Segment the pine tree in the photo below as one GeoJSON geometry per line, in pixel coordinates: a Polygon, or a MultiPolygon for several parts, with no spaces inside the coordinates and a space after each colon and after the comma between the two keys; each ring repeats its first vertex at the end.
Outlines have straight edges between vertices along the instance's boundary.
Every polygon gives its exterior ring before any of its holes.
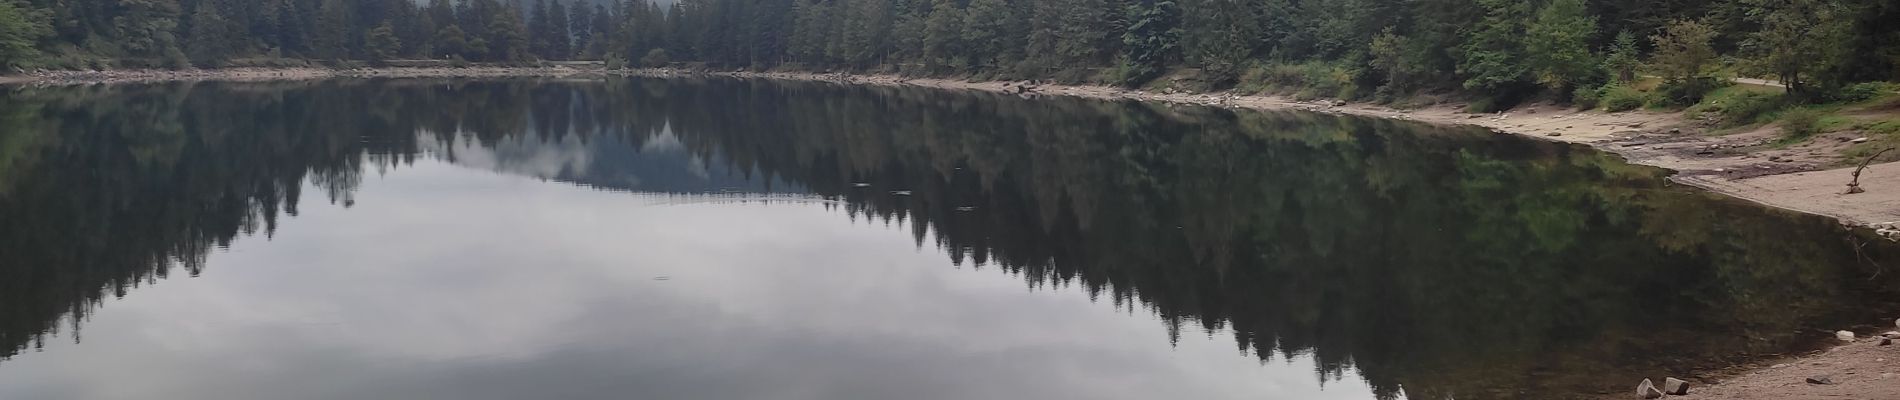
{"type": "Polygon", "coordinates": [[[961,66],[955,59],[959,57],[963,18],[955,0],[936,0],[924,22],[923,41],[923,56],[927,66],[948,65],[961,66]]]}
{"type": "Polygon", "coordinates": [[[569,28],[571,32],[571,41],[574,47],[570,53],[573,58],[588,60],[597,58],[594,31],[592,25],[594,8],[582,3],[577,3],[570,14],[569,23],[569,28]]]}
{"type": "Polygon", "coordinates": [[[496,7],[500,9],[490,22],[483,44],[487,51],[489,60],[514,62],[527,60],[529,56],[529,40],[526,25],[516,7],[496,7]]]}
{"type": "Polygon", "coordinates": [[[177,38],[179,7],[175,0],[121,0],[120,5],[125,11],[113,21],[117,31],[114,35],[127,54],[150,66],[168,66],[177,67],[186,65],[187,59],[180,47],[177,38]]]}
{"type": "Polygon", "coordinates": [[[526,28],[529,33],[529,44],[534,54],[541,58],[546,59],[552,58],[554,49],[550,17],[550,6],[548,0],[537,0],[530,13],[527,23],[526,28]]]}
{"type": "Polygon", "coordinates": [[[1587,80],[1597,73],[1593,55],[1590,51],[1590,42],[1596,31],[1596,18],[1590,15],[1583,0],[1553,0],[1541,10],[1526,30],[1525,45],[1526,61],[1537,82],[1558,93],[1567,93],[1578,80],[1587,80]]]}
{"type": "Polygon", "coordinates": [[[467,59],[472,57],[465,32],[461,30],[459,26],[452,24],[438,30],[434,38],[436,55],[442,57],[454,57],[467,59]]]}
{"type": "Polygon", "coordinates": [[[1821,72],[1830,67],[1829,63],[1843,58],[1834,51],[1846,47],[1848,34],[1846,10],[1837,0],[1741,0],[1755,9],[1748,16],[1750,21],[1759,25],[1759,30],[1749,35],[1744,45],[1749,54],[1753,56],[1755,69],[1775,75],[1788,89],[1789,95],[1805,101],[1818,101],[1825,100],[1815,86],[1835,86],[1838,82],[1817,82],[1821,72]]]}
{"type": "Polygon", "coordinates": [[[374,63],[381,63],[398,55],[401,49],[401,44],[391,23],[387,21],[365,33],[365,47],[369,60],[374,63]]]}
{"type": "Polygon", "coordinates": [[[1613,74],[1613,78],[1618,82],[1633,82],[1636,78],[1636,70],[1640,64],[1640,56],[1635,36],[1626,30],[1616,36],[1604,60],[1604,68],[1613,74]]]}
{"type": "Polygon", "coordinates": [[[1181,13],[1173,0],[1143,0],[1128,6],[1130,24],[1122,36],[1126,52],[1123,58],[1123,84],[1139,85],[1160,74],[1165,65],[1176,58],[1182,33],[1180,27],[1181,13]]]}
{"type": "Polygon", "coordinates": [[[571,58],[574,53],[573,36],[568,9],[560,0],[554,0],[549,8],[548,39],[552,47],[548,58],[558,60],[566,60],[571,58]]]}
{"type": "Polygon", "coordinates": [[[1461,48],[1458,72],[1466,76],[1463,86],[1468,89],[1490,92],[1496,92],[1524,82],[1530,71],[1525,62],[1521,40],[1524,36],[1524,23],[1528,14],[1528,3],[1512,0],[1478,0],[1487,13],[1461,48]]]}
{"type": "Polygon", "coordinates": [[[189,21],[190,28],[187,37],[187,54],[195,65],[207,67],[215,66],[224,61],[230,51],[231,30],[225,17],[218,12],[214,3],[208,2],[199,2],[189,21]]]}
{"type": "Polygon", "coordinates": [[[972,0],[966,11],[963,25],[962,40],[965,44],[968,56],[975,67],[987,69],[997,67],[1008,43],[1004,35],[1009,34],[1008,26],[1012,21],[1009,17],[1008,4],[1002,0],[972,0]]]}
{"type": "Polygon", "coordinates": [[[45,12],[31,9],[9,1],[0,0],[0,71],[22,67],[41,55],[34,45],[37,41],[52,34],[52,29],[45,21],[45,12]]]}

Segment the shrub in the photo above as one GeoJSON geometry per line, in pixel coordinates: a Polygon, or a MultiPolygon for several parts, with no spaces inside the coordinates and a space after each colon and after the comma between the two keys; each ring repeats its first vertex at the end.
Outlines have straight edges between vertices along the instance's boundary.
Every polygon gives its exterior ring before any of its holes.
{"type": "Polygon", "coordinates": [[[1619,84],[1606,87],[1602,89],[1601,100],[1607,112],[1620,112],[1634,110],[1641,107],[1649,101],[1649,94],[1638,89],[1626,85],[1619,84]]]}
{"type": "Polygon", "coordinates": [[[1820,131],[1822,113],[1811,109],[1803,108],[1798,108],[1783,113],[1781,130],[1785,139],[1797,140],[1806,138],[1820,131]]]}
{"type": "Polygon", "coordinates": [[[1710,107],[1720,112],[1723,117],[1723,122],[1728,125],[1744,125],[1760,122],[1764,117],[1784,108],[1786,104],[1783,96],[1771,93],[1750,91],[1739,93],[1712,103],[1710,107]]]}
{"type": "Polygon", "coordinates": [[[1657,88],[1657,95],[1653,99],[1658,106],[1675,107],[1684,107],[1696,104],[1702,101],[1708,94],[1728,85],[1729,81],[1710,77],[1699,77],[1675,82],[1666,82],[1657,88]]]}
{"type": "Polygon", "coordinates": [[[1598,108],[1601,104],[1603,94],[1602,87],[1578,87],[1574,92],[1571,101],[1572,104],[1580,109],[1587,110],[1598,108]]]}
{"type": "Polygon", "coordinates": [[[1474,100],[1465,107],[1465,111],[1469,113],[1489,113],[1497,111],[1498,106],[1496,100],[1490,97],[1479,98],[1474,100]]]}
{"type": "Polygon", "coordinates": [[[1861,102],[1875,99],[1884,94],[1894,91],[1897,85],[1883,82],[1866,82],[1845,86],[1828,97],[1833,101],[1852,103],[1861,102]]]}
{"type": "Polygon", "coordinates": [[[640,62],[642,66],[652,68],[663,67],[670,63],[670,57],[664,49],[658,48],[654,48],[641,58],[640,62]]]}

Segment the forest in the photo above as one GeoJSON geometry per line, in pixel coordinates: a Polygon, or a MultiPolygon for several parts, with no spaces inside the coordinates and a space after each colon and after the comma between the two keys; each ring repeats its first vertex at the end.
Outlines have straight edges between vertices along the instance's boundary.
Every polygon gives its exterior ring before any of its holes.
{"type": "Polygon", "coordinates": [[[286,63],[373,64],[398,58],[520,63],[548,60],[606,60],[610,66],[834,70],[1142,85],[1181,70],[1200,88],[1297,87],[1316,97],[1390,100],[1424,91],[1469,93],[1506,102],[1537,95],[1592,104],[1641,79],[1659,80],[1656,103],[1690,105],[1736,76],[1772,78],[1786,84],[1789,99],[1808,102],[1856,100],[1872,90],[1854,83],[1900,80],[1900,4],[1889,0],[774,0],[681,0],[664,4],[641,0],[0,0],[0,69],[172,68],[282,65],[286,63]]]}

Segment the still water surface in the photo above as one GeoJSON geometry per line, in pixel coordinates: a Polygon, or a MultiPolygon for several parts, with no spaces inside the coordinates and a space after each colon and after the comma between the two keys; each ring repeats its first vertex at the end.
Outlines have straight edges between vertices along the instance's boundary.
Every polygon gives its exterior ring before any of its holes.
{"type": "Polygon", "coordinates": [[[1877,274],[1900,250],[1822,219],[1777,212],[1672,186],[1656,171],[1578,147],[1494,135],[1483,130],[1324,115],[756,81],[614,79],[590,81],[352,80],[12,89],[0,98],[0,356],[0,399],[1410,399],[1567,398],[1621,391],[1642,376],[1691,376],[1725,364],[1809,346],[1829,331],[1896,310],[1896,273],[1877,274]]]}

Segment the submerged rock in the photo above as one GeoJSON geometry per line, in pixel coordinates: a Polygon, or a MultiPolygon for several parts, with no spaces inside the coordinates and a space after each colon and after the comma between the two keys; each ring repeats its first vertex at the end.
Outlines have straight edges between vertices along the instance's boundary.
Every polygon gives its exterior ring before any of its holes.
{"type": "Polygon", "coordinates": [[[1640,382],[1636,389],[1636,392],[1638,396],[1644,399],[1655,399],[1663,397],[1664,393],[1659,390],[1655,387],[1650,379],[1645,378],[1644,380],[1640,382]]]}
{"type": "Polygon", "coordinates": [[[1662,388],[1663,392],[1670,395],[1688,395],[1689,385],[1686,381],[1671,377],[1667,377],[1662,388]]]}

